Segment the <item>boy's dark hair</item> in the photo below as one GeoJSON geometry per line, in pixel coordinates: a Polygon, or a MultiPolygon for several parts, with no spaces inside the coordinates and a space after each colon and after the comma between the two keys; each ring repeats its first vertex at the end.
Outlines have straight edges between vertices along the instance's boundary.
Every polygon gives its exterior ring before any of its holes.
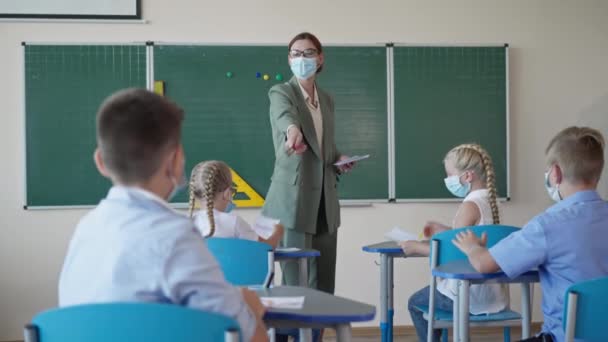
{"type": "Polygon", "coordinates": [[[558,133],[551,141],[546,149],[547,161],[548,165],[559,164],[565,179],[574,184],[579,184],[584,183],[591,184],[599,181],[604,164],[604,148],[605,142],[601,133],[594,129],[587,127],[579,127],[573,126],[565,129],[558,133]]]}
{"type": "Polygon", "coordinates": [[[168,152],[177,147],[181,139],[181,126],[184,116],[183,110],[166,98],[144,89],[131,88],[119,91],[107,98],[102,104],[97,114],[97,141],[105,167],[118,181],[124,184],[131,184],[147,180],[156,172],[168,152]]]}

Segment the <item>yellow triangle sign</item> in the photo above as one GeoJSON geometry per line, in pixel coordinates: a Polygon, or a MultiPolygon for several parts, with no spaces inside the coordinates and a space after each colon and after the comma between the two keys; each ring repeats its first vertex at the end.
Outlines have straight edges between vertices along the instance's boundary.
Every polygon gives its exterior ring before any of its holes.
{"type": "Polygon", "coordinates": [[[233,200],[234,204],[238,207],[262,207],[264,204],[264,198],[257,193],[245,180],[232,169],[231,170],[233,183],[236,185],[236,189],[237,193],[243,193],[247,195],[248,199],[233,200]]]}

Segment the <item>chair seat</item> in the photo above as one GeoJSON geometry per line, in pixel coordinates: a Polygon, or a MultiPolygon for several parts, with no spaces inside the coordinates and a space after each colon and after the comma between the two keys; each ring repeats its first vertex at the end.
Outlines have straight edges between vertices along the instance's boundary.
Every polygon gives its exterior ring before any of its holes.
{"type": "MultiPolygon", "coordinates": [[[[517,320],[521,320],[521,315],[517,312],[510,310],[505,310],[500,312],[491,314],[485,314],[477,315],[469,314],[469,322],[485,322],[498,321],[517,320]]],[[[435,310],[435,321],[453,321],[453,316],[452,312],[436,309],[435,310]]],[[[421,311],[428,315],[429,309],[428,305],[420,305],[415,307],[421,311]]]]}

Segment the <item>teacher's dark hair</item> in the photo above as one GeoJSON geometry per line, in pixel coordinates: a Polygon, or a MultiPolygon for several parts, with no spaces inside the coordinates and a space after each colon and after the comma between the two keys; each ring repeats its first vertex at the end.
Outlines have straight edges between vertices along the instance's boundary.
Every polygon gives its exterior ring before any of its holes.
{"type": "MultiPolygon", "coordinates": [[[[307,40],[311,41],[320,55],[323,51],[323,48],[321,43],[319,39],[314,35],[311,33],[307,32],[303,32],[298,34],[290,41],[290,42],[288,46],[288,51],[291,51],[291,49],[294,43],[299,40],[307,40]]],[[[317,70],[317,74],[321,72],[323,68],[322,64],[317,70]]]]}

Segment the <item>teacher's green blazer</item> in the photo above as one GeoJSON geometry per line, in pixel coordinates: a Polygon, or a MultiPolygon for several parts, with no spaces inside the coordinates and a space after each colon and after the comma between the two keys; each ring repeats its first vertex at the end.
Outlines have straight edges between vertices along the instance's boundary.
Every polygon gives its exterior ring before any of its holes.
{"type": "Polygon", "coordinates": [[[286,229],[312,234],[317,232],[317,222],[321,197],[321,193],[324,192],[325,210],[329,233],[334,233],[340,225],[340,209],[337,192],[337,170],[334,164],[340,156],[335,144],[334,102],[330,95],[316,86],[321,108],[323,129],[322,150],[319,146],[311,114],[300,89],[297,79],[293,77],[291,81],[273,86],[269,91],[270,107],[270,116],[275,154],[275,161],[271,184],[266,197],[263,212],[265,216],[279,219],[286,229]],[[292,124],[300,128],[308,148],[302,155],[294,154],[288,155],[285,146],[287,129],[292,124]]]}

